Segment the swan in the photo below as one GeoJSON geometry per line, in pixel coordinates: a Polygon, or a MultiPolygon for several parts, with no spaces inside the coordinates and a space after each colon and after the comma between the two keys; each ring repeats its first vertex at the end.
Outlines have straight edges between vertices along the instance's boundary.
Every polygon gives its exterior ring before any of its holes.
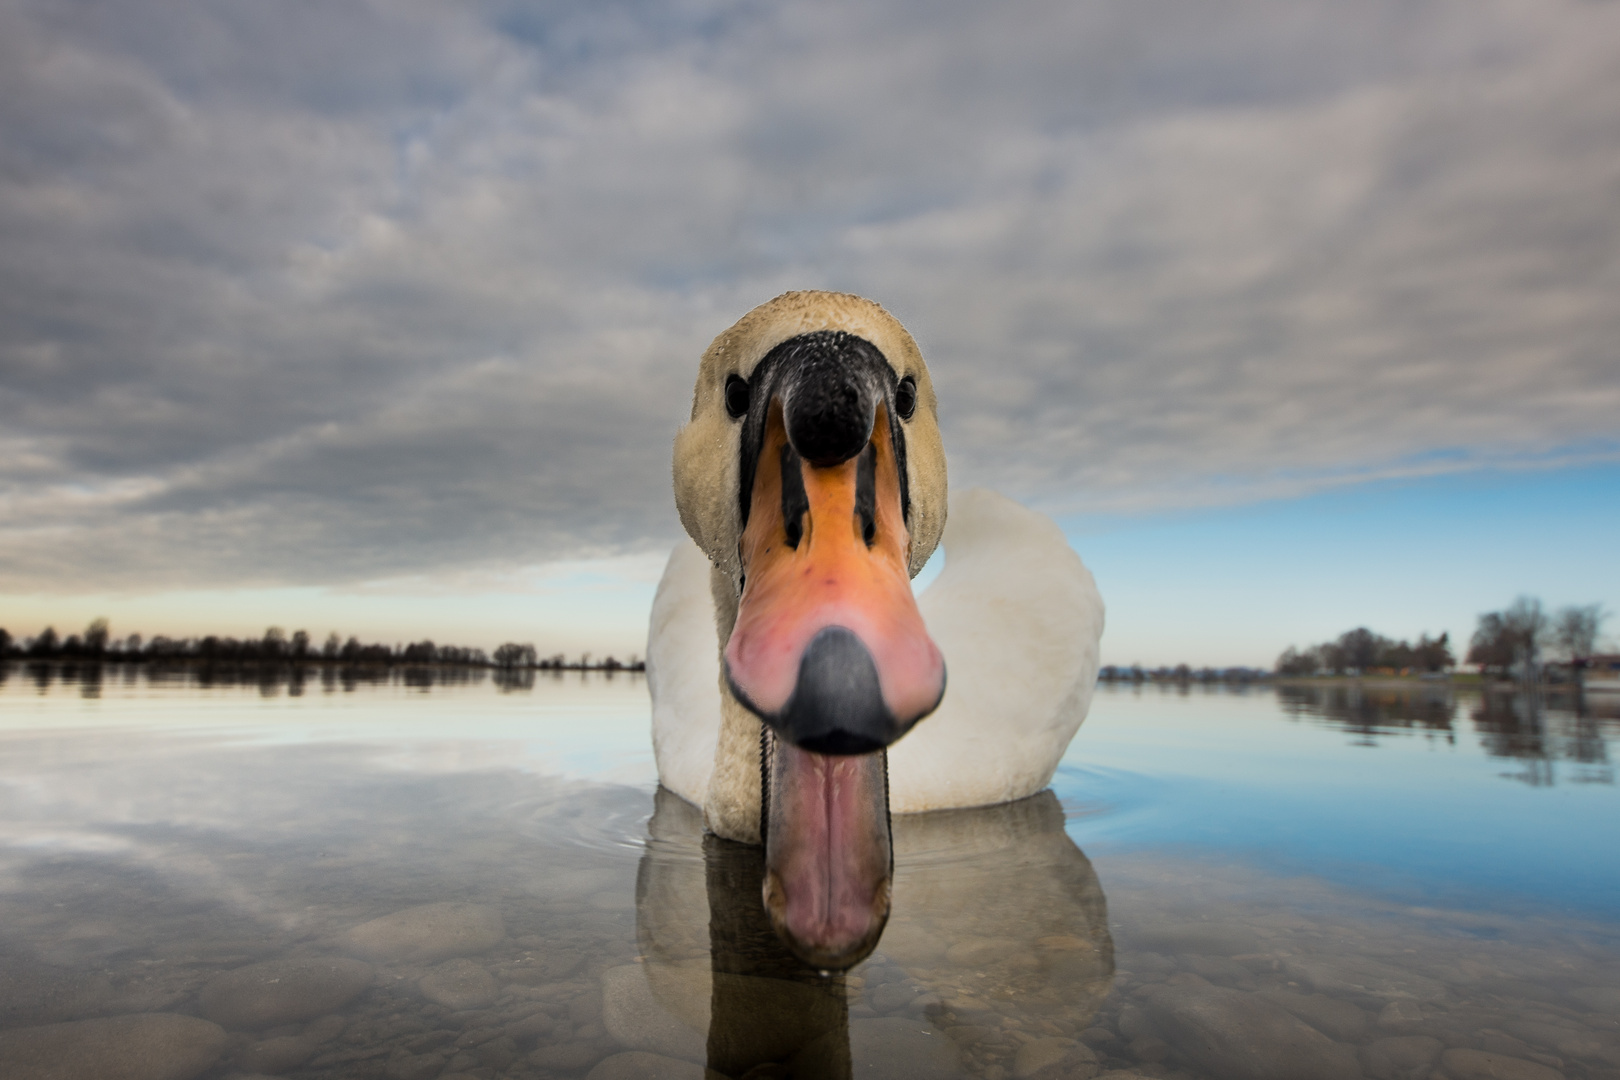
{"type": "Polygon", "coordinates": [[[934,388],[919,348],[897,319],[873,301],[844,293],[798,290],[757,306],[714,340],[701,359],[690,417],[675,439],[673,473],[676,506],[689,538],[673,550],[654,596],[646,655],[655,761],[661,785],[701,810],[706,828],[722,838],[765,847],[764,904],[779,935],[800,960],[822,969],[846,969],[872,951],[888,918],[893,870],[890,816],[1019,800],[1045,788],[1086,713],[1095,684],[1105,608],[1091,575],[1053,521],[987,489],[948,493],[934,388]],[[943,542],[945,566],[919,599],[910,583],[943,542]]]}

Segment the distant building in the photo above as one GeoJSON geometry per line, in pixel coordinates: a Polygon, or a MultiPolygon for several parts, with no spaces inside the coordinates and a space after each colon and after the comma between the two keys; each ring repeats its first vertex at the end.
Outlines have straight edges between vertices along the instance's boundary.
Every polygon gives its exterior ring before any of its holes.
{"type": "Polygon", "coordinates": [[[1609,690],[1620,692],[1620,652],[1607,654],[1596,654],[1586,659],[1583,672],[1583,680],[1586,690],[1609,690]]]}

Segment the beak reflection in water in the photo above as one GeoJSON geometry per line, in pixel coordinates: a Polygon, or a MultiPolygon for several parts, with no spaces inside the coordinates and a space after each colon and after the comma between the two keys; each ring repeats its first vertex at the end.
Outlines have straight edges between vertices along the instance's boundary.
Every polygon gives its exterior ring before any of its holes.
{"type": "Polygon", "coordinates": [[[741,452],[743,534],[739,554],[744,577],[737,619],[724,653],[726,679],[735,697],[766,724],[762,746],[762,837],[767,848],[763,897],[773,925],[800,959],[819,969],[846,968],[872,951],[889,914],[892,868],[885,749],[937,706],[946,688],[944,660],[924,626],[910,586],[903,414],[909,410],[894,371],[872,345],[848,334],[820,332],[793,339],[770,352],[752,374],[741,452]]]}
{"type": "Polygon", "coordinates": [[[773,931],[757,900],[764,867],[759,848],[704,835],[700,812],[669,792],[660,791],[637,878],[637,938],[644,962],[629,970],[642,984],[616,997],[610,1008],[636,1009],[636,1014],[610,1017],[610,1027],[649,1031],[647,1049],[699,1061],[730,1077],[764,1066],[761,1075],[957,1077],[969,1071],[952,1025],[989,1023],[967,1010],[994,1002],[1076,1033],[1086,1027],[1111,988],[1114,968],[1105,897],[1090,863],[1065,832],[1063,810],[1051,792],[991,808],[902,816],[894,821],[894,844],[901,863],[894,882],[895,912],[879,951],[855,972],[861,979],[821,976],[803,966],[773,931]]]}

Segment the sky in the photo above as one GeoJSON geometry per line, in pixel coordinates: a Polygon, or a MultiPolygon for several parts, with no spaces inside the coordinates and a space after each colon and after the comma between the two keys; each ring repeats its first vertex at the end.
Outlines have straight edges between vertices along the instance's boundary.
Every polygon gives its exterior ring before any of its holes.
{"type": "Polygon", "coordinates": [[[953,486],[989,485],[1055,517],[1096,573],[1110,607],[1104,662],[1255,664],[1362,623],[1395,637],[1443,629],[1466,636],[1476,615],[1527,591],[1558,603],[1620,603],[1612,555],[1620,455],[1620,4],[1599,0],[934,2],[578,4],[0,0],[0,624],[19,636],[108,616],[115,632],[259,634],[269,624],[385,640],[534,641],[542,650],[638,652],[661,561],[680,534],[669,489],[669,452],[706,342],[754,305],[788,288],[837,288],[878,299],[917,336],[934,374],[953,486]]]}

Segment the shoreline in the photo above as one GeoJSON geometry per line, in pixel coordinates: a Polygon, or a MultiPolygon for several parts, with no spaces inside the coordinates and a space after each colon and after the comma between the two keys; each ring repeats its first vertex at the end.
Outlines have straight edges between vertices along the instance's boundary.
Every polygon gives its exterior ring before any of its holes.
{"type": "Polygon", "coordinates": [[[1512,692],[1531,690],[1546,692],[1571,692],[1578,690],[1603,693],[1620,692],[1620,683],[1604,681],[1598,683],[1554,682],[1523,683],[1471,673],[1456,673],[1427,678],[1419,675],[1341,675],[1295,676],[1264,675],[1244,679],[1155,677],[1150,674],[1139,680],[1128,678],[1098,679],[1099,685],[1120,686],[1143,685],[1176,686],[1262,686],[1308,688],[1352,687],[1376,690],[1408,690],[1441,687],[1452,690],[1512,692]]]}
{"type": "Polygon", "coordinates": [[[541,660],[533,664],[503,664],[495,662],[447,661],[396,658],[388,660],[374,659],[348,660],[318,656],[270,658],[210,658],[190,656],[167,656],[155,657],[106,654],[99,656],[54,656],[50,657],[12,656],[0,657],[0,668],[39,666],[75,668],[108,666],[157,670],[226,669],[325,671],[378,671],[416,669],[455,671],[485,671],[503,673],[578,671],[645,674],[645,660],[621,661],[611,657],[595,662],[541,660]]]}
{"type": "MultiPolygon", "coordinates": [[[[98,656],[0,656],[0,678],[20,670],[45,668],[75,672],[86,669],[146,670],[155,674],[195,671],[218,675],[226,672],[283,673],[301,678],[330,672],[369,679],[387,672],[488,672],[498,676],[519,676],[531,673],[594,672],[610,674],[645,675],[645,660],[623,661],[610,657],[594,662],[542,660],[532,664],[406,659],[343,659],[318,656],[267,658],[210,658],[191,656],[131,656],[111,653],[98,656]]],[[[1355,688],[1365,690],[1406,690],[1436,688],[1476,691],[1515,692],[1523,691],[1620,693],[1620,682],[1605,679],[1597,683],[1553,682],[1522,683],[1463,672],[1430,677],[1415,675],[1348,675],[1280,676],[1251,671],[1242,677],[1175,676],[1144,672],[1142,679],[1098,676],[1096,686],[1225,687],[1355,688]]]]}

